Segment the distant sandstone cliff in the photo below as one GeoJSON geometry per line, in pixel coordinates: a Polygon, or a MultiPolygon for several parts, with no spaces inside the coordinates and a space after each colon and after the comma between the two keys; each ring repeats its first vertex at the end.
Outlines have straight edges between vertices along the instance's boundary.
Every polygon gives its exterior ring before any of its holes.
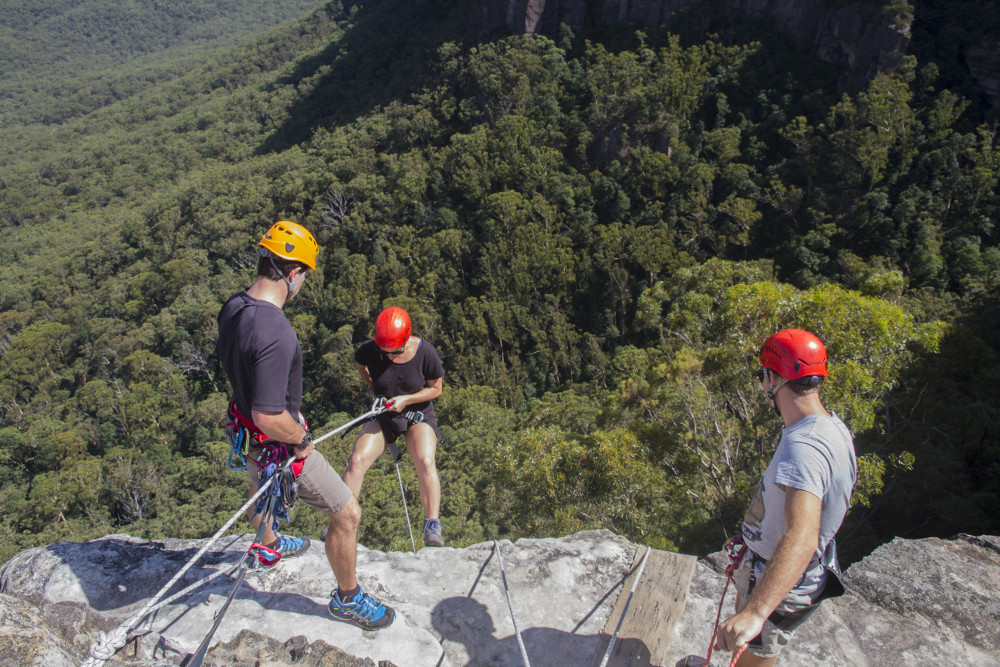
{"type": "Polygon", "coordinates": [[[829,63],[845,65],[849,71],[842,83],[848,89],[862,85],[879,72],[893,71],[899,64],[910,41],[910,25],[898,25],[895,19],[885,14],[880,4],[860,3],[832,7],[822,0],[724,0],[709,3],[704,0],[602,0],[598,3],[586,0],[479,0],[475,29],[484,34],[502,27],[516,33],[551,33],[563,22],[578,31],[593,20],[602,24],[630,22],[648,26],[668,24],[679,11],[695,17],[704,10],[704,24],[709,26],[711,18],[708,13],[722,11],[746,17],[768,16],[804,50],[829,63]]]}
{"type": "Polygon", "coordinates": [[[968,47],[965,52],[965,61],[974,79],[980,84],[994,109],[1000,108],[1000,34],[986,34],[975,44],[968,47]]]}

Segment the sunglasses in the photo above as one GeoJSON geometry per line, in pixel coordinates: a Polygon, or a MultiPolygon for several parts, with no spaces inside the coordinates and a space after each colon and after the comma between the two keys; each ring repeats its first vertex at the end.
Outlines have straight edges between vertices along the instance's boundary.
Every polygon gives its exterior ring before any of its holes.
{"type": "Polygon", "coordinates": [[[763,368],[757,368],[753,373],[753,377],[756,382],[766,382],[767,380],[766,375],[767,369],[763,368]]]}
{"type": "Polygon", "coordinates": [[[388,356],[397,356],[403,354],[405,351],[405,345],[393,350],[388,350],[381,348],[380,349],[382,353],[388,356]]]}

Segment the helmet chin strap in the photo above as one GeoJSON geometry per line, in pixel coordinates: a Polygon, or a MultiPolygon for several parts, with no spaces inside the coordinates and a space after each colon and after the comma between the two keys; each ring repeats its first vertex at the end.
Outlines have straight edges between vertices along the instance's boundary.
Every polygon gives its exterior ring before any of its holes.
{"type": "Polygon", "coordinates": [[[770,387],[770,379],[771,369],[765,369],[765,373],[767,374],[769,387],[766,394],[772,405],[772,408],[780,418],[781,414],[780,408],[777,403],[776,396],[779,389],[788,381],[779,375],[781,381],[777,386],[772,389],[770,387]]]}
{"type": "Polygon", "coordinates": [[[265,248],[261,250],[262,254],[268,258],[272,266],[286,284],[287,290],[287,297],[290,297],[300,283],[304,279],[305,273],[301,273],[298,278],[292,281],[278,268],[273,259],[273,253],[265,248]]]}
{"type": "Polygon", "coordinates": [[[304,278],[305,274],[301,273],[298,278],[291,282],[287,277],[282,276],[286,283],[289,297],[292,295],[296,288],[302,281],[304,278]]]}

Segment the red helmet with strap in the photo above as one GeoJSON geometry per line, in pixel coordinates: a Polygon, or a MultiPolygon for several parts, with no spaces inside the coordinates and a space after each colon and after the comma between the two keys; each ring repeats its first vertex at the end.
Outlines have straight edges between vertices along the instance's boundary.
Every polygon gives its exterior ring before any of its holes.
{"type": "MultiPolygon", "coordinates": [[[[818,376],[824,378],[828,376],[826,350],[819,338],[810,332],[798,329],[785,329],[771,336],[764,344],[759,356],[761,366],[775,371],[786,381],[795,381],[818,376]]],[[[819,382],[799,382],[815,386],[819,382]]]]}
{"type": "Polygon", "coordinates": [[[378,316],[375,323],[374,340],[379,347],[390,350],[402,347],[410,337],[411,329],[410,317],[404,309],[397,307],[390,307],[383,310],[378,316]]]}

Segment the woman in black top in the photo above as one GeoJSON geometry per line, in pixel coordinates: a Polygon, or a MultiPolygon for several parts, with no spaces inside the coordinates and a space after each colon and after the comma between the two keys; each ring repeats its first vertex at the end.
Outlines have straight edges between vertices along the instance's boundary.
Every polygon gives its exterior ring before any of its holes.
{"type": "Polygon", "coordinates": [[[360,497],[364,476],[374,462],[385,450],[388,442],[394,442],[399,434],[403,434],[418,477],[420,497],[426,519],[423,534],[425,546],[444,546],[439,516],[441,492],[435,457],[439,437],[433,401],[442,391],[444,370],[439,356],[431,344],[411,333],[410,317],[402,308],[391,307],[382,311],[376,320],[374,338],[363,343],[354,354],[359,373],[368,384],[373,395],[385,398],[387,411],[365,426],[356,441],[343,480],[356,496],[360,497]]]}

